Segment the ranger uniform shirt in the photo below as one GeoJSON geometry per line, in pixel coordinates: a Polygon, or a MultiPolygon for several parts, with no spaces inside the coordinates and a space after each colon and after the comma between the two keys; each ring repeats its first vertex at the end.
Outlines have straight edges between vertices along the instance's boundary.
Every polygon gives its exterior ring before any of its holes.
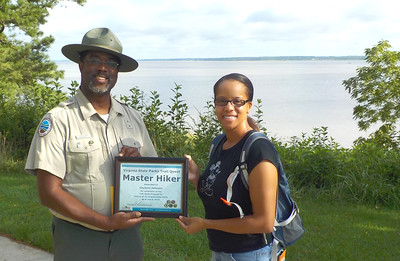
{"type": "MultiPolygon", "coordinates": [[[[32,140],[25,168],[28,173],[35,175],[37,169],[42,169],[62,179],[62,185],[63,189],[74,196],[88,207],[104,215],[110,216],[112,212],[111,207],[111,186],[114,186],[115,172],[115,158],[123,146],[137,147],[142,156],[153,157],[158,156],[150,139],[144,123],[138,112],[112,98],[108,121],[104,121],[79,89],[74,97],[60,104],[43,117],[32,140]]],[[[73,222],[78,223],[52,211],[58,217],[73,222]]],[[[87,224],[81,224],[88,227],[94,228],[87,224]]]]}

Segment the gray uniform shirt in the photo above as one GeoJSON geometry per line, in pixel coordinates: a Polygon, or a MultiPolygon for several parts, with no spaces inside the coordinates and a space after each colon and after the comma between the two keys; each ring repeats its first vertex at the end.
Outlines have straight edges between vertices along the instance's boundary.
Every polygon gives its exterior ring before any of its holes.
{"type": "MultiPolygon", "coordinates": [[[[107,123],[102,119],[88,100],[79,89],[74,97],[60,104],[44,116],[35,133],[29,152],[25,168],[26,172],[36,175],[36,169],[41,169],[47,171],[63,180],[62,185],[63,189],[73,195],[88,207],[104,215],[111,216],[111,192],[110,187],[114,185],[115,173],[115,159],[123,145],[138,148],[142,156],[153,157],[157,155],[142,119],[138,112],[113,99],[107,123]]],[[[52,211],[58,217],[73,222],[78,223],[52,211]]],[[[93,228],[89,224],[80,224],[93,228]]]]}

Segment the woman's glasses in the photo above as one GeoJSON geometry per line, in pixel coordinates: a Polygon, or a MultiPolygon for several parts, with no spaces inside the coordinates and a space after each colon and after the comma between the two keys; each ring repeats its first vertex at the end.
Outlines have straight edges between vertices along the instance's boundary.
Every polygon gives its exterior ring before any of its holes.
{"type": "Polygon", "coordinates": [[[242,100],[238,99],[230,100],[218,99],[214,99],[214,102],[216,106],[225,106],[229,103],[231,103],[231,105],[237,108],[241,107],[251,100],[242,100]]]}

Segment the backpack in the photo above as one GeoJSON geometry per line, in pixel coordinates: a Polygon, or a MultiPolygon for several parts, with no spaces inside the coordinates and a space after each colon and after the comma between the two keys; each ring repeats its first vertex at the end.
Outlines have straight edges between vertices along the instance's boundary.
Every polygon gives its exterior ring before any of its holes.
{"type": "MultiPolygon", "coordinates": [[[[305,230],[299,213],[299,209],[295,201],[291,197],[288,182],[280,159],[278,155],[278,181],[277,198],[276,215],[273,232],[272,231],[273,243],[272,253],[277,253],[277,246],[279,243],[282,248],[284,248],[291,245],[303,236],[305,230]]],[[[233,192],[232,187],[234,181],[237,175],[239,174],[245,187],[248,189],[248,174],[246,161],[251,146],[256,140],[261,139],[270,140],[264,133],[253,131],[245,142],[242,148],[238,167],[238,171],[234,171],[228,179],[227,181],[228,187],[226,203],[235,205],[239,210],[242,218],[244,216],[240,206],[235,203],[230,201],[233,192]]],[[[210,159],[218,146],[227,140],[225,134],[219,134],[212,142],[209,154],[210,159]]],[[[276,260],[276,255],[272,255],[273,259],[271,260],[276,260]]]]}

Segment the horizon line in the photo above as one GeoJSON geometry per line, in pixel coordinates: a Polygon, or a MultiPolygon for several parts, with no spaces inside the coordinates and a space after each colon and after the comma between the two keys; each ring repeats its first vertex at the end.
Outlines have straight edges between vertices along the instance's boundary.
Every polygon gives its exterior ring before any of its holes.
{"type": "MultiPolygon", "coordinates": [[[[346,56],[263,56],[251,57],[253,56],[245,57],[231,57],[209,58],[151,58],[135,59],[141,61],[237,61],[268,60],[364,60],[366,56],[354,55],[350,55],[346,56]]],[[[70,61],[67,59],[58,59],[52,61],[70,61]]]]}

